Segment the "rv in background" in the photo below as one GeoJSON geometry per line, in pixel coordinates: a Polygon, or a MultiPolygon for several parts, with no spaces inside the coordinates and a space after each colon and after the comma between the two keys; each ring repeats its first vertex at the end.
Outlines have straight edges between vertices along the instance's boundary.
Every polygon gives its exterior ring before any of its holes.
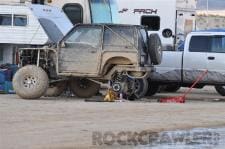
{"type": "Polygon", "coordinates": [[[59,9],[48,6],[40,5],[36,5],[16,3],[9,4],[0,4],[0,64],[10,63],[11,64],[17,64],[17,53],[19,48],[36,47],[42,47],[46,45],[52,44],[56,44],[73,26],[69,20],[63,12],[59,9]]]}
{"type": "Polygon", "coordinates": [[[188,33],[195,29],[195,18],[196,0],[131,0],[117,0],[118,10],[119,22],[123,24],[127,24],[142,25],[147,26],[149,33],[158,33],[160,36],[165,50],[174,50],[175,46],[184,40],[187,34],[188,33]]]}
{"type": "Polygon", "coordinates": [[[80,23],[119,23],[117,22],[116,11],[117,13],[116,4],[115,0],[45,0],[44,3],[44,4],[48,5],[55,6],[62,9],[74,25],[80,23]]]}

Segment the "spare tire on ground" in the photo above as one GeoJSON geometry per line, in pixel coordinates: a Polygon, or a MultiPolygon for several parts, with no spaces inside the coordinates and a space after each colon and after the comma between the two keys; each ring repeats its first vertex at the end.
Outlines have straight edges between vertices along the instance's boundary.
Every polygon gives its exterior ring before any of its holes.
{"type": "Polygon", "coordinates": [[[162,59],[162,45],[161,40],[158,34],[151,34],[149,35],[148,44],[148,51],[150,55],[151,60],[154,65],[157,65],[161,63],[162,59]]]}
{"type": "Polygon", "coordinates": [[[44,95],[48,87],[49,83],[48,76],[46,72],[40,67],[38,67],[34,65],[28,65],[23,67],[17,71],[13,78],[13,87],[17,95],[24,99],[37,99],[44,95]]]}
{"type": "Polygon", "coordinates": [[[75,78],[71,80],[70,81],[70,88],[73,93],[77,96],[81,98],[90,98],[98,93],[100,89],[100,84],[98,84],[90,80],[83,78],[75,78]]]}

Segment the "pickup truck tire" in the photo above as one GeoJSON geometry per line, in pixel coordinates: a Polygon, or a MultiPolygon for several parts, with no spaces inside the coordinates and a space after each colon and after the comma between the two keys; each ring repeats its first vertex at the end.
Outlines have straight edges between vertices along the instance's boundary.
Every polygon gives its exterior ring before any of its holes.
{"type": "Polygon", "coordinates": [[[61,81],[59,82],[58,82],[50,84],[44,96],[49,97],[57,97],[61,95],[66,88],[67,86],[67,82],[65,81],[61,81]]]}
{"type": "Polygon", "coordinates": [[[135,89],[136,87],[134,95],[136,98],[137,99],[139,99],[145,96],[148,91],[148,81],[145,79],[136,79],[135,82],[135,89]]]}
{"type": "Polygon", "coordinates": [[[27,65],[18,70],[14,76],[13,81],[13,87],[15,91],[18,96],[24,99],[37,99],[44,95],[48,87],[49,83],[49,81],[47,73],[40,67],[38,67],[34,65],[27,65]]]}
{"type": "Polygon", "coordinates": [[[219,86],[215,86],[216,91],[222,96],[225,96],[225,86],[223,86],[217,85],[219,86]]]}
{"type": "Polygon", "coordinates": [[[146,96],[153,96],[154,95],[159,91],[160,87],[158,84],[152,83],[149,81],[148,88],[148,92],[147,90],[146,96]]]}
{"type": "Polygon", "coordinates": [[[100,85],[94,82],[87,79],[73,78],[75,79],[70,80],[70,88],[73,93],[77,96],[81,98],[90,98],[98,93],[100,89],[100,85]]]}
{"type": "Polygon", "coordinates": [[[171,92],[177,92],[181,87],[178,85],[174,84],[172,85],[166,85],[164,89],[164,91],[169,92],[173,93],[171,92]]]}
{"type": "Polygon", "coordinates": [[[150,34],[149,37],[148,44],[150,57],[153,64],[156,65],[160,64],[162,60],[162,46],[160,38],[158,35],[159,34],[150,34]]]}

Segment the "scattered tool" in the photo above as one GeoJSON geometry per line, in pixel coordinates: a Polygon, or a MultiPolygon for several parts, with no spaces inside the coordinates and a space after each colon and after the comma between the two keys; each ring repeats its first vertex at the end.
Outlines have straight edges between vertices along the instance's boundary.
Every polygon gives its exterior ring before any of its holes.
{"type": "Polygon", "coordinates": [[[204,72],[199,75],[192,85],[184,94],[185,95],[174,97],[163,98],[159,99],[160,104],[161,103],[185,103],[186,101],[186,97],[192,90],[196,85],[198,83],[205,77],[208,72],[208,70],[205,70],[204,72]]]}

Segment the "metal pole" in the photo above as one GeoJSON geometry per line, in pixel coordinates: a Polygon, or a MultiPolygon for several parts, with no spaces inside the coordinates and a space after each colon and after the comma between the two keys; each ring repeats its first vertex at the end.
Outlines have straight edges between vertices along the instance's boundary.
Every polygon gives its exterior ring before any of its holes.
{"type": "Polygon", "coordinates": [[[206,15],[207,19],[207,30],[209,27],[209,4],[208,0],[207,1],[207,17],[206,15]]]}

